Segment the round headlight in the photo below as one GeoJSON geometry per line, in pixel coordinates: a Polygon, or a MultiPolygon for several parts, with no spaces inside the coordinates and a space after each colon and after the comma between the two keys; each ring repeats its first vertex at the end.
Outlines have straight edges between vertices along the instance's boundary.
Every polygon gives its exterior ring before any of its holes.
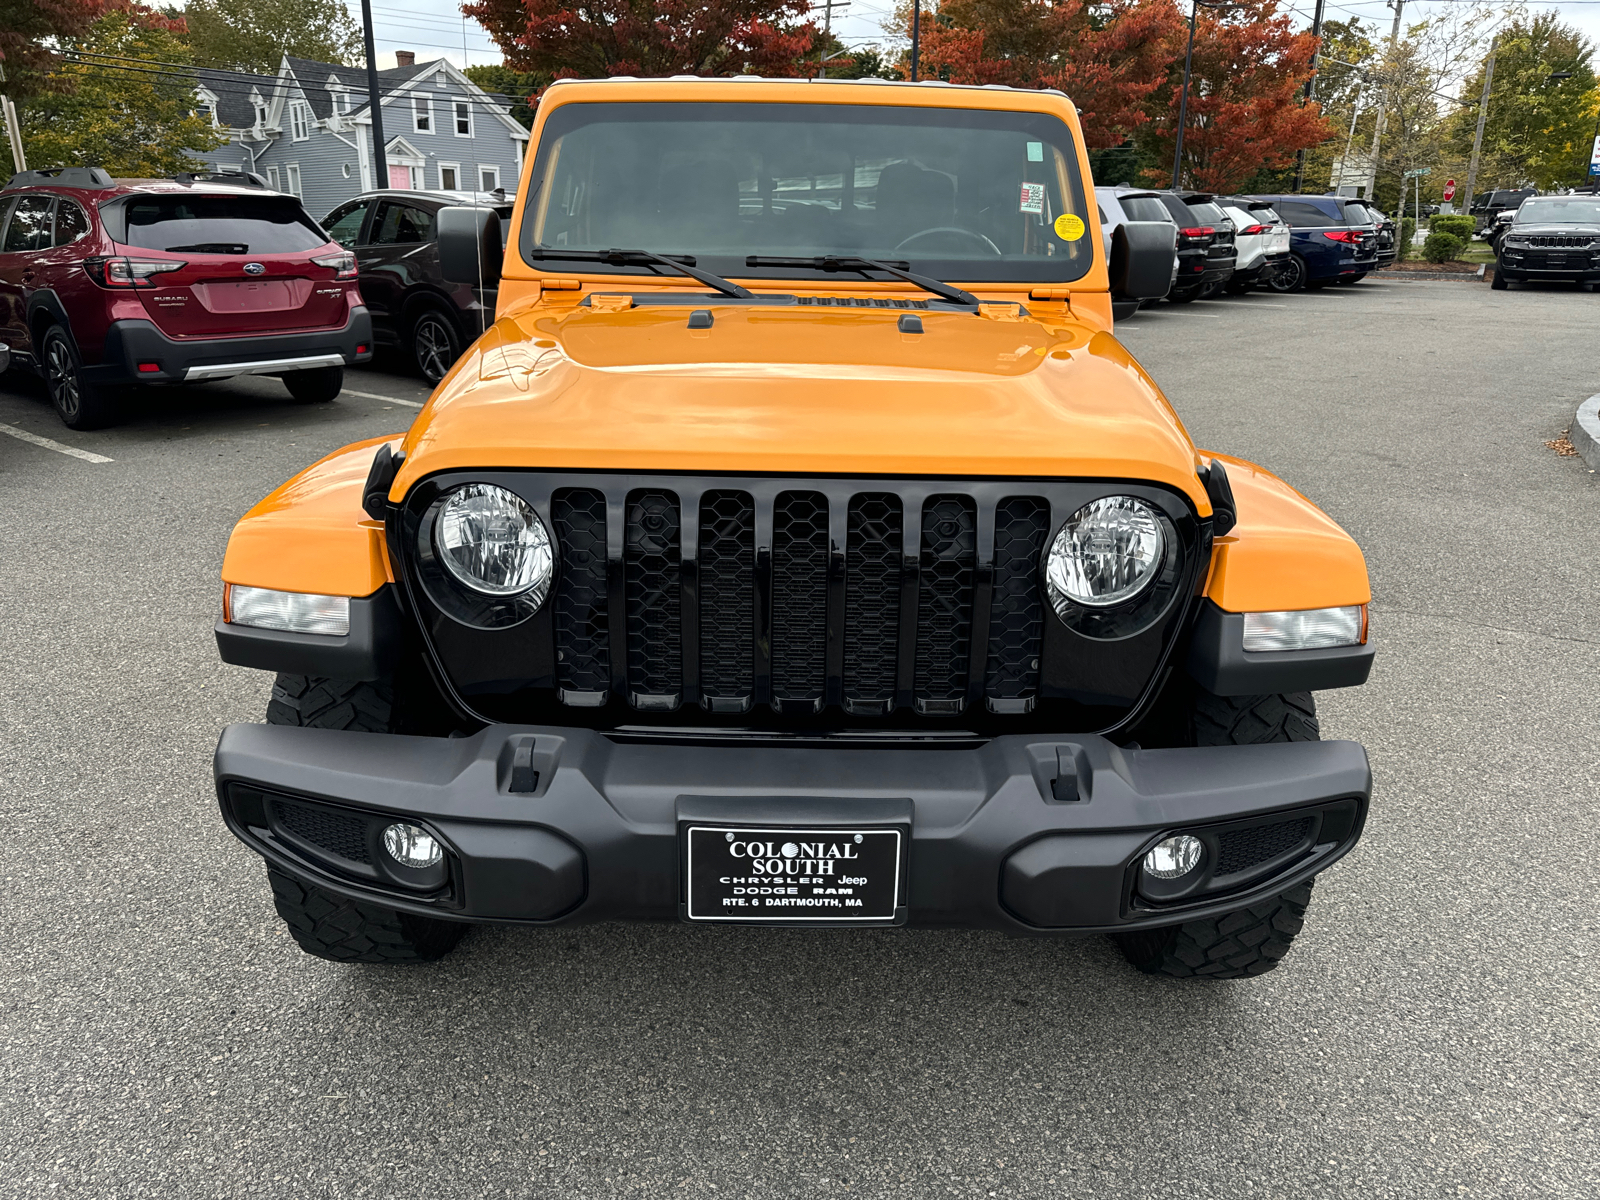
{"type": "Polygon", "coordinates": [[[1052,544],[1046,562],[1046,583],[1053,605],[1060,613],[1071,603],[1097,608],[1111,607],[1133,598],[1155,579],[1165,553],[1165,536],[1156,512],[1146,503],[1129,495],[1100,498],[1080,508],[1067,520],[1052,544]]]}
{"type": "Polygon", "coordinates": [[[468,484],[451,493],[438,514],[434,538],[439,558],[452,576],[472,590],[494,597],[527,596],[536,609],[550,585],[553,567],[552,541],[541,519],[526,502],[509,490],[490,484],[468,484]]]}

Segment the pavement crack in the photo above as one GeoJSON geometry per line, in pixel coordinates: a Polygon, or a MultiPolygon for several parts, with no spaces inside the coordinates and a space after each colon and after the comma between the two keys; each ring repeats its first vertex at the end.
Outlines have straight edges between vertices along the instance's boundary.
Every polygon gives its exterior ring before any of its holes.
{"type": "Polygon", "coordinates": [[[1518,627],[1509,627],[1474,621],[1452,614],[1374,606],[1378,615],[1396,614],[1447,621],[1476,628],[1500,632],[1517,633],[1540,638],[1593,645],[1600,645],[1596,639],[1577,637],[1518,627]]]}

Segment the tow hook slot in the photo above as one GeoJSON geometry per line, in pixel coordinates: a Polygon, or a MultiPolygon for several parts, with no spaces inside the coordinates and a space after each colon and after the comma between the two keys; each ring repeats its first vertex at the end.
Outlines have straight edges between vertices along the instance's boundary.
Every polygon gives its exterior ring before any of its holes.
{"type": "Polygon", "coordinates": [[[1055,801],[1065,803],[1087,802],[1091,799],[1093,774],[1086,752],[1081,746],[1073,745],[1057,748],[1057,771],[1051,785],[1052,796],[1055,801]]]}

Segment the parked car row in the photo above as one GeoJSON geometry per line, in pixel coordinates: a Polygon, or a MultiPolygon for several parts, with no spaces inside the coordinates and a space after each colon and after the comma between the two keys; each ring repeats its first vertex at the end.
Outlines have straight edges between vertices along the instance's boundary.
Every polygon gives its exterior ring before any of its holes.
{"type": "MultiPolygon", "coordinates": [[[[1393,264],[1399,256],[1396,224],[1362,200],[1329,195],[1224,196],[1207,193],[1142,189],[1126,184],[1095,188],[1108,249],[1118,227],[1137,221],[1165,221],[1172,225],[1176,262],[1172,285],[1165,300],[1182,304],[1224,293],[1241,294],[1258,287],[1283,292],[1358,281],[1393,264]]],[[[1114,303],[1117,317],[1128,317],[1140,305],[1124,299],[1114,303]]]]}
{"type": "Polygon", "coordinates": [[[495,306],[494,292],[444,281],[434,229],[439,208],[479,203],[506,219],[511,210],[503,195],[374,191],[339,207],[319,224],[294,196],[273,191],[261,177],[246,173],[185,174],[166,179],[114,179],[101,168],[75,167],[19,172],[0,191],[0,372],[13,365],[39,372],[60,419],[72,429],[95,428],[117,419],[132,388],[152,384],[180,385],[250,374],[277,376],[298,402],[329,401],[342,391],[344,367],[370,360],[378,344],[400,347],[430,385],[440,381],[465,347],[481,333],[495,306]]]}

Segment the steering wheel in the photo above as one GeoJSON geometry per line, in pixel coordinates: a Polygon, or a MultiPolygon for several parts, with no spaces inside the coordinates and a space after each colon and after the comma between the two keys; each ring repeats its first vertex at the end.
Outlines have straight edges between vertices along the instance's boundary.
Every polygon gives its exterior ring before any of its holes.
{"type": "Polygon", "coordinates": [[[924,229],[906,238],[894,247],[895,253],[904,250],[920,240],[943,234],[953,234],[977,244],[981,253],[985,252],[995,257],[1003,257],[1003,251],[985,235],[965,228],[948,226],[924,229]]]}

